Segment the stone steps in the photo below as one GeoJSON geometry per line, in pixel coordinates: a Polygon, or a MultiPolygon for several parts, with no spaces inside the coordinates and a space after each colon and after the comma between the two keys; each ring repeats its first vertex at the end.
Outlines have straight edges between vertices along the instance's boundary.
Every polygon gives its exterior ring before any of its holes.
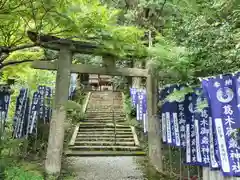
{"type": "MultiPolygon", "coordinates": [[[[91,128],[92,125],[92,128],[109,127],[113,127],[114,126],[112,121],[111,123],[109,122],[110,123],[100,122],[89,122],[85,121],[87,122],[81,122],[81,127],[87,127],[91,128]]],[[[127,125],[126,124],[125,122],[121,123],[118,123],[117,125],[118,127],[123,126],[127,125]]]]}
{"type": "Polygon", "coordinates": [[[105,113],[101,112],[88,112],[87,111],[86,116],[91,116],[95,117],[99,116],[104,117],[112,117],[112,115],[116,116],[117,117],[123,117],[126,115],[124,113],[110,112],[103,112],[105,113]]]}
{"type": "MultiPolygon", "coordinates": [[[[122,105],[122,102],[112,103],[114,102],[109,102],[105,104],[101,103],[96,103],[98,102],[94,101],[93,100],[92,105],[88,105],[87,107],[87,111],[89,109],[99,109],[97,108],[101,109],[99,108],[104,109],[108,109],[114,107],[120,110],[123,110],[121,109],[125,106],[122,105]]],[[[91,103],[90,101],[89,103],[91,103]]]]}
{"type": "Polygon", "coordinates": [[[111,146],[115,145],[120,146],[124,145],[133,146],[135,145],[133,141],[124,141],[126,142],[116,141],[117,142],[113,141],[96,141],[98,142],[94,141],[76,141],[74,145],[77,146],[111,146]]]}
{"type": "Polygon", "coordinates": [[[98,108],[100,109],[95,108],[91,108],[90,110],[90,108],[86,110],[86,113],[92,113],[90,112],[97,113],[108,113],[112,112],[113,109],[114,111],[114,113],[119,114],[124,114],[124,111],[122,109],[114,108],[105,108],[107,109],[100,108],[102,109],[98,108]]]}
{"type": "MultiPolygon", "coordinates": [[[[91,138],[96,137],[94,138],[98,137],[102,137],[115,138],[115,134],[111,133],[113,134],[104,134],[98,133],[98,134],[96,133],[94,134],[79,134],[78,133],[77,138],[81,139],[81,137],[86,137],[91,138]]],[[[119,138],[129,138],[134,136],[130,134],[129,134],[117,134],[116,137],[119,138]]]]}
{"type": "Polygon", "coordinates": [[[85,116],[91,118],[92,117],[96,117],[101,118],[105,117],[108,118],[112,118],[113,116],[116,117],[122,117],[123,118],[127,116],[123,113],[117,113],[109,112],[105,113],[95,112],[94,113],[90,112],[92,113],[88,113],[84,114],[87,115],[85,116]]]}
{"type": "MultiPolygon", "coordinates": [[[[87,109],[87,113],[89,114],[98,113],[104,113],[102,114],[107,113],[112,113],[111,109],[107,111],[103,111],[103,109],[98,109],[100,110],[96,109],[92,108],[93,109],[87,109]]],[[[114,110],[114,114],[123,114],[125,113],[121,110],[119,110],[115,108],[113,108],[114,110]]]]}
{"type": "MultiPolygon", "coordinates": [[[[92,122],[84,121],[80,123],[78,124],[80,124],[80,128],[114,128],[114,126],[113,122],[109,123],[96,122],[92,122]]],[[[125,123],[117,123],[116,126],[118,128],[129,128],[129,125],[125,123]]]]}
{"type": "Polygon", "coordinates": [[[141,151],[75,151],[69,150],[64,153],[68,156],[86,157],[103,156],[109,157],[110,156],[144,156],[146,155],[145,152],[141,151]]]}
{"type": "MultiPolygon", "coordinates": [[[[94,141],[92,142],[96,141],[100,141],[111,142],[115,141],[115,137],[79,137],[81,138],[76,138],[75,142],[82,141],[89,141],[91,142],[94,141]]],[[[127,142],[131,141],[130,142],[134,141],[134,138],[132,137],[125,138],[117,137],[116,140],[122,142],[127,142]]]]}
{"type": "Polygon", "coordinates": [[[87,105],[91,106],[100,105],[100,106],[104,105],[109,106],[113,105],[117,106],[115,105],[123,106],[123,104],[121,104],[123,101],[119,99],[114,99],[110,98],[108,99],[104,98],[106,99],[102,99],[96,98],[92,99],[92,96],[90,100],[89,99],[89,104],[87,105]]]}
{"type": "MultiPolygon", "coordinates": [[[[82,130],[77,134],[84,134],[88,133],[89,135],[89,133],[94,134],[103,134],[101,135],[108,134],[114,134],[114,130],[108,130],[110,131],[106,130],[98,131],[93,131],[95,130],[89,131],[82,130]]],[[[117,130],[116,133],[117,134],[119,135],[124,134],[130,134],[131,136],[132,132],[132,131],[117,130]]]]}
{"type": "Polygon", "coordinates": [[[103,117],[108,118],[113,118],[113,116],[117,118],[124,118],[127,116],[123,113],[114,113],[110,112],[106,113],[101,113],[97,112],[93,113],[92,112],[90,113],[86,113],[85,116],[89,118],[105,118],[103,117]]]}
{"type": "Polygon", "coordinates": [[[81,128],[80,126],[79,132],[90,132],[88,133],[97,132],[102,132],[100,133],[105,132],[114,132],[116,130],[118,132],[129,132],[133,133],[132,132],[131,128],[115,128],[117,129],[111,128],[100,128],[94,129],[96,128],[92,129],[94,128],[81,128]]]}
{"type": "MultiPolygon", "coordinates": [[[[96,123],[113,123],[113,120],[111,119],[104,119],[106,118],[103,119],[99,118],[101,119],[97,118],[99,119],[95,118],[93,119],[87,119],[87,122],[96,123]]],[[[120,119],[115,119],[115,122],[118,123],[125,122],[125,119],[122,119],[118,118],[120,119]]]]}
{"type": "Polygon", "coordinates": [[[92,122],[90,123],[94,122],[99,123],[99,122],[106,123],[104,122],[109,123],[110,123],[114,122],[115,119],[115,122],[124,122],[125,121],[125,117],[114,117],[114,120],[110,117],[86,117],[87,120],[84,122],[90,122],[88,123],[92,122]]]}
{"type": "Polygon", "coordinates": [[[122,102],[121,93],[105,92],[106,93],[98,92],[93,92],[90,99],[86,114],[86,119],[77,126],[73,135],[68,151],[66,151],[66,156],[142,156],[146,154],[141,151],[134,128],[126,124],[125,117],[126,117],[123,111],[123,106],[122,102]],[[114,106],[112,106],[113,98],[116,98],[116,95],[120,95],[119,96],[118,100],[114,101],[114,106]],[[114,127],[113,116],[116,123],[116,130],[114,127]],[[114,111],[114,117],[112,112],[112,108],[114,111]],[[111,95],[107,94],[110,93],[111,95]]]}
{"type": "Polygon", "coordinates": [[[137,150],[141,150],[141,148],[136,146],[125,146],[127,145],[119,146],[97,146],[93,145],[89,146],[79,146],[75,145],[71,147],[68,147],[73,150],[80,150],[87,151],[85,150],[89,151],[93,150],[94,151],[112,151],[110,150],[119,151],[126,151],[137,150]]]}

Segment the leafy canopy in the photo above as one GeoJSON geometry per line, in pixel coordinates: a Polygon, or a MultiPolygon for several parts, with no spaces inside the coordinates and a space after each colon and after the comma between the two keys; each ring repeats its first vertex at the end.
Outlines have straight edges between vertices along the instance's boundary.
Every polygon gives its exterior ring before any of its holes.
{"type": "MultiPolygon", "coordinates": [[[[121,24],[128,24],[147,28],[157,33],[157,42],[153,47],[148,50],[149,56],[154,60],[157,70],[169,74],[175,74],[170,78],[166,78],[162,79],[162,85],[176,83],[187,84],[191,86],[199,86],[200,82],[197,78],[212,76],[225,73],[239,71],[240,47],[240,0],[180,0],[142,0],[138,1],[132,0],[103,0],[104,3],[110,6],[122,8],[125,13],[121,19],[121,24]]],[[[175,100],[189,91],[183,92],[179,92],[175,93],[175,100]]],[[[174,99],[173,95],[170,99],[174,99]]]]}

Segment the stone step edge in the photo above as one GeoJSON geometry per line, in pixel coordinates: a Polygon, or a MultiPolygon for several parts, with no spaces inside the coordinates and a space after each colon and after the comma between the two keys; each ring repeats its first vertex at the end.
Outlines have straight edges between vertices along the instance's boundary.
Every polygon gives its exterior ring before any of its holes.
{"type": "MultiPolygon", "coordinates": [[[[115,141],[115,138],[113,137],[109,137],[111,138],[107,137],[103,138],[95,137],[90,138],[88,137],[77,137],[75,141],[88,141],[92,142],[103,141],[111,142],[115,141]]],[[[134,138],[121,138],[117,137],[117,139],[116,137],[117,141],[126,142],[130,141],[134,141],[134,138]]]]}
{"type": "Polygon", "coordinates": [[[91,136],[92,135],[100,135],[98,136],[105,135],[114,135],[114,136],[117,135],[115,136],[122,135],[127,135],[132,136],[134,135],[130,132],[125,132],[121,131],[123,132],[118,132],[115,134],[114,131],[107,131],[109,132],[103,131],[102,132],[100,131],[95,132],[97,131],[84,131],[86,132],[82,131],[80,132],[78,132],[77,136],[82,135],[87,135],[87,134],[91,136]]]}
{"type": "MultiPolygon", "coordinates": [[[[82,127],[88,127],[88,126],[93,128],[98,127],[114,127],[113,123],[93,123],[85,122],[81,122],[80,125],[82,127]]],[[[129,127],[126,123],[120,124],[119,123],[115,126],[119,128],[124,127],[129,127]]]]}
{"type": "Polygon", "coordinates": [[[141,147],[137,146],[127,146],[119,145],[113,146],[115,145],[106,146],[102,145],[104,146],[91,145],[93,146],[88,145],[90,146],[72,146],[68,148],[75,149],[90,149],[90,150],[95,148],[98,149],[127,149],[131,150],[132,149],[141,149],[141,147]]]}
{"type": "MultiPolygon", "coordinates": [[[[115,142],[113,141],[82,141],[76,140],[75,143],[88,143],[99,144],[97,143],[101,144],[108,143],[112,144],[113,143],[114,145],[115,142]]],[[[123,144],[127,144],[125,145],[134,143],[133,139],[132,141],[123,141],[125,142],[121,141],[117,141],[116,140],[116,145],[118,143],[123,144]]]]}
{"type": "MultiPolygon", "coordinates": [[[[115,140],[115,136],[102,136],[102,138],[98,138],[99,136],[100,135],[96,136],[88,136],[80,135],[82,136],[77,136],[76,139],[76,141],[81,141],[85,139],[91,139],[95,141],[103,140],[107,138],[110,140],[108,141],[113,141],[115,140]]],[[[125,141],[127,140],[122,140],[124,138],[126,138],[131,141],[135,139],[133,138],[132,140],[132,136],[130,137],[131,136],[127,136],[121,137],[123,136],[117,136],[116,139],[120,141],[121,140],[124,142],[125,141]]]]}
{"type": "MultiPolygon", "coordinates": [[[[114,133],[116,131],[113,129],[88,129],[82,128],[78,131],[80,132],[84,132],[93,133],[97,132],[101,133],[108,132],[114,133]]],[[[131,132],[131,130],[127,129],[117,129],[116,132],[131,132]]]]}
{"type": "MultiPolygon", "coordinates": [[[[103,134],[99,133],[96,133],[92,134],[94,133],[89,134],[83,133],[78,133],[76,137],[78,138],[79,137],[115,137],[115,134],[105,134],[101,133],[103,134]]],[[[119,137],[126,137],[126,136],[130,138],[131,137],[135,138],[134,137],[132,134],[118,134],[116,135],[117,139],[119,137]]]]}
{"type": "Polygon", "coordinates": [[[91,157],[102,156],[107,156],[105,157],[110,156],[146,156],[146,153],[142,151],[81,151],[67,150],[66,152],[65,150],[65,155],[68,156],[77,156],[88,157],[86,156],[90,157],[93,156],[91,157]]]}
{"type": "MultiPolygon", "coordinates": [[[[89,124],[91,125],[87,124],[83,124],[82,126],[81,124],[81,129],[94,129],[98,128],[99,129],[107,127],[110,127],[103,124],[102,125],[96,124],[89,124]]],[[[125,129],[125,127],[122,127],[122,129],[125,129]]],[[[121,129],[120,127],[119,129],[121,129]]]]}
{"type": "MultiPolygon", "coordinates": [[[[80,129],[85,130],[89,130],[104,131],[109,131],[107,130],[112,131],[116,129],[113,127],[107,127],[105,128],[103,127],[95,129],[96,128],[90,128],[86,127],[82,128],[80,127],[79,131],[80,129]]],[[[122,128],[117,127],[116,130],[116,131],[120,130],[121,131],[125,130],[123,131],[129,131],[127,130],[131,131],[131,128],[129,127],[120,127],[122,128]]]]}
{"type": "MultiPolygon", "coordinates": [[[[114,129],[96,129],[92,128],[94,129],[80,128],[78,132],[90,132],[88,133],[97,132],[110,132],[114,133],[115,131],[114,129]]],[[[116,129],[116,133],[117,132],[132,132],[130,128],[130,130],[128,129],[116,129]]]]}
{"type": "Polygon", "coordinates": [[[114,145],[125,146],[123,145],[130,146],[135,146],[135,145],[134,141],[131,142],[127,141],[123,142],[119,141],[115,143],[114,141],[105,141],[107,142],[99,141],[75,141],[74,146],[86,146],[84,145],[88,146],[97,145],[97,146],[104,145],[102,146],[109,145],[114,145]]]}

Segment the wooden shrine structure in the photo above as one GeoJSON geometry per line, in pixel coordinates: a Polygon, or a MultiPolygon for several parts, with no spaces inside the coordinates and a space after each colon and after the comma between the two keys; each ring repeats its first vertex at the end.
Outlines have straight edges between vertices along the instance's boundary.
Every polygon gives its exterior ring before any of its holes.
{"type": "Polygon", "coordinates": [[[158,86],[157,77],[158,75],[154,74],[153,65],[149,62],[146,69],[130,68],[116,68],[115,63],[116,57],[107,51],[105,51],[98,45],[87,42],[69,40],[47,35],[38,35],[37,33],[28,31],[28,36],[31,40],[33,42],[42,47],[59,51],[59,59],[55,61],[34,61],[31,66],[36,69],[49,70],[56,70],[57,72],[56,82],[55,99],[50,127],[47,154],[45,165],[46,174],[56,174],[60,173],[61,167],[61,159],[63,150],[64,132],[64,123],[66,116],[65,106],[68,99],[68,94],[70,78],[70,73],[93,74],[116,76],[139,77],[144,77],[148,80],[146,81],[147,97],[148,130],[148,144],[149,154],[148,154],[150,162],[159,172],[162,172],[162,151],[160,127],[160,123],[157,117],[157,100],[158,86]],[[103,57],[104,66],[102,67],[92,65],[80,64],[72,64],[72,58],[74,53],[99,55],[103,57]]]}
{"type": "Polygon", "coordinates": [[[88,84],[91,88],[91,90],[101,91],[104,90],[113,90],[113,88],[112,77],[107,75],[91,74],[89,76],[88,84]]]}

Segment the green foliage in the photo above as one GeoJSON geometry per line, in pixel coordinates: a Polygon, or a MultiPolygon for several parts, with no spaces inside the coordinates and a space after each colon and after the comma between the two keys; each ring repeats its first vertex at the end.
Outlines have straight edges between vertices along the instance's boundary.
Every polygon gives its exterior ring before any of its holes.
{"type": "MultiPolygon", "coordinates": [[[[184,56],[186,62],[182,68],[189,70],[189,82],[194,83],[198,82],[197,78],[200,77],[210,76],[224,73],[238,71],[239,61],[240,50],[238,46],[240,37],[239,30],[239,11],[240,7],[239,1],[234,0],[228,1],[210,1],[210,2],[202,0],[196,4],[197,9],[194,13],[188,12],[188,14],[181,12],[181,16],[176,18],[172,16],[172,24],[169,28],[165,30],[166,37],[175,41],[178,46],[180,45],[185,47],[187,51],[184,56]]],[[[177,62],[174,66],[178,66],[177,62]]]]}
{"type": "Polygon", "coordinates": [[[143,31],[133,26],[121,26],[117,25],[117,22],[119,11],[118,9],[110,9],[106,6],[100,4],[98,0],[94,0],[93,2],[89,3],[89,1],[81,1],[81,0],[74,2],[69,2],[60,13],[64,13],[64,15],[67,15],[67,18],[63,20],[62,28],[69,27],[70,22],[71,33],[63,34],[63,36],[74,36],[74,40],[86,40],[91,39],[91,42],[95,42],[103,45],[102,51],[110,52],[115,55],[119,57],[123,57],[130,53],[127,51],[129,50],[133,51],[132,53],[140,56],[146,54],[146,51],[141,41],[141,37],[143,36],[143,31]]]}
{"type": "Polygon", "coordinates": [[[35,172],[27,171],[23,168],[19,167],[11,167],[7,168],[5,172],[6,176],[6,180],[43,180],[43,176],[38,174],[35,172]]]}
{"type": "MultiPolygon", "coordinates": [[[[158,106],[161,107],[162,104],[166,101],[170,102],[174,102],[175,101],[180,102],[184,101],[185,96],[190,93],[194,92],[194,89],[191,87],[185,87],[184,89],[180,90],[176,90],[167,96],[164,100],[159,102],[158,106]]],[[[206,99],[205,100],[197,102],[196,107],[196,111],[197,111],[201,112],[204,108],[208,107],[208,103],[206,99]]]]}
{"type": "Polygon", "coordinates": [[[126,93],[124,93],[123,106],[125,114],[129,117],[127,118],[131,118],[134,117],[134,116],[136,112],[135,113],[135,108],[133,108],[130,95],[126,93]]]}
{"type": "Polygon", "coordinates": [[[130,95],[128,93],[130,92],[126,93],[125,92],[123,102],[124,114],[125,112],[127,119],[129,125],[130,123],[130,125],[135,127],[141,129],[140,132],[142,132],[142,128],[138,121],[137,121],[135,117],[136,117],[136,110],[137,109],[133,108],[131,101],[130,95]]]}
{"type": "Polygon", "coordinates": [[[79,123],[81,121],[86,119],[86,115],[84,111],[84,106],[86,102],[87,98],[87,95],[83,92],[81,88],[77,87],[79,88],[76,88],[76,91],[73,97],[73,100],[68,100],[66,107],[66,108],[68,112],[68,118],[70,118],[73,124],[79,123]]]}
{"type": "Polygon", "coordinates": [[[197,102],[196,111],[197,111],[201,112],[204,108],[208,107],[208,103],[207,100],[203,100],[205,101],[202,101],[198,103],[197,102]]]}
{"type": "Polygon", "coordinates": [[[173,102],[174,101],[180,102],[183,101],[186,94],[193,92],[193,89],[191,87],[187,87],[182,90],[177,90],[170,94],[165,98],[165,101],[173,102]]]}
{"type": "Polygon", "coordinates": [[[66,109],[68,112],[68,118],[70,118],[72,120],[73,124],[80,122],[81,120],[85,120],[86,116],[84,112],[83,113],[83,108],[82,104],[80,104],[74,101],[68,100],[66,107],[66,109]]]}
{"type": "Polygon", "coordinates": [[[66,107],[67,112],[69,110],[74,110],[81,111],[82,110],[82,106],[79,104],[73,101],[69,100],[68,101],[66,107]]]}
{"type": "Polygon", "coordinates": [[[125,97],[124,102],[124,111],[127,115],[131,115],[133,107],[132,109],[131,100],[128,96],[128,98],[126,97],[125,97]]]}
{"type": "Polygon", "coordinates": [[[0,162],[0,175],[1,179],[8,180],[36,180],[43,180],[42,171],[42,167],[41,169],[40,163],[35,161],[29,162],[18,160],[17,160],[16,156],[13,155],[12,157],[2,156],[1,155],[0,162]]]}
{"type": "MultiPolygon", "coordinates": [[[[159,12],[162,25],[161,24],[160,30],[156,19],[151,19],[152,26],[157,32],[156,43],[153,47],[149,48],[149,54],[156,66],[157,70],[169,75],[171,77],[162,79],[162,84],[185,83],[189,84],[191,86],[199,86],[200,84],[199,77],[204,77],[213,76],[226,73],[239,71],[240,45],[239,47],[240,33],[240,24],[239,20],[240,14],[240,2],[237,0],[232,0],[228,1],[224,0],[216,1],[215,0],[207,1],[203,0],[193,1],[186,0],[182,1],[168,1],[156,0],[148,1],[142,0],[138,6],[149,7],[155,17],[159,12]]],[[[173,100],[178,100],[179,93],[174,93],[167,98],[173,100]]]]}
{"type": "Polygon", "coordinates": [[[5,0],[0,5],[0,15],[1,23],[0,42],[3,50],[0,54],[0,62],[2,62],[1,68],[13,64],[27,62],[38,59],[46,59],[45,54],[46,53],[38,52],[42,50],[34,47],[38,45],[33,43],[32,43],[26,34],[26,31],[30,30],[42,33],[75,40],[81,40],[96,43],[101,47],[98,51],[106,52],[118,57],[124,57],[130,55],[143,56],[147,54],[146,49],[143,45],[141,39],[143,35],[143,30],[133,26],[119,26],[117,23],[120,10],[115,8],[110,8],[101,4],[99,0],[88,1],[84,0],[73,0],[75,1],[63,0],[40,1],[32,0],[14,1],[15,3],[5,0]],[[13,52],[17,52],[13,56],[13,52]],[[31,52],[31,56],[27,54],[31,52]]]}
{"type": "Polygon", "coordinates": [[[157,43],[153,47],[149,49],[149,55],[154,60],[158,70],[167,74],[175,74],[175,76],[163,80],[163,84],[188,82],[191,85],[199,85],[198,77],[203,77],[215,75],[228,72],[233,72],[237,71],[239,66],[240,48],[239,42],[240,38],[239,30],[240,4],[239,0],[212,0],[208,1],[204,0],[186,0],[180,1],[172,0],[168,1],[162,0],[153,0],[129,1],[117,0],[115,4],[110,0],[104,2],[110,5],[120,7],[124,10],[125,14],[124,18],[121,18],[121,23],[132,24],[150,29],[159,35],[156,39],[157,43]]]}

